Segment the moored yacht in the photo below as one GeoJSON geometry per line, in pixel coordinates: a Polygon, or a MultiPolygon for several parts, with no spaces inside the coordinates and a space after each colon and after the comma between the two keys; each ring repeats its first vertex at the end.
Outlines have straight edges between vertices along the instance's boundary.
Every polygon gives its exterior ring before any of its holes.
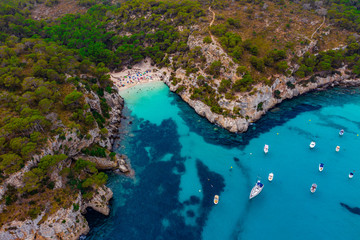
{"type": "Polygon", "coordinates": [[[344,130],[342,129],[339,131],[339,135],[342,136],[344,134],[344,130]]]}
{"type": "Polygon", "coordinates": [[[268,180],[271,182],[273,180],[274,174],[272,173],[270,173],[268,177],[268,180]]]}
{"type": "Polygon", "coordinates": [[[219,200],[219,196],[217,195],[215,195],[214,198],[214,203],[215,205],[218,204],[219,200]]]}
{"type": "Polygon", "coordinates": [[[315,183],[313,183],[310,189],[311,193],[314,193],[315,192],[317,188],[317,184],[315,183]]]}
{"type": "Polygon", "coordinates": [[[349,179],[352,179],[354,175],[353,171],[352,173],[351,171],[349,174],[349,179]]]}
{"type": "Polygon", "coordinates": [[[266,144],[265,143],[264,149],[264,153],[267,154],[269,149],[269,146],[266,144]]]}
{"type": "Polygon", "coordinates": [[[324,165],[325,164],[321,163],[319,165],[319,170],[320,172],[323,171],[324,165]]]}
{"type": "Polygon", "coordinates": [[[316,144],[314,141],[312,141],[309,146],[311,147],[309,148],[314,148],[316,144]]]}
{"type": "Polygon", "coordinates": [[[340,150],[340,146],[337,146],[336,148],[336,152],[339,152],[340,150]]]}
{"type": "Polygon", "coordinates": [[[261,180],[258,180],[254,187],[252,189],[250,193],[249,199],[251,199],[257,196],[262,190],[264,186],[260,181],[261,180]]]}

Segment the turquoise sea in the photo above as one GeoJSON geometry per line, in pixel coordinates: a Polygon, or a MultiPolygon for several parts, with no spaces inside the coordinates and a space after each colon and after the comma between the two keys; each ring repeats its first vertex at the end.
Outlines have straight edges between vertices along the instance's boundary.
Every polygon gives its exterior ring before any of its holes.
{"type": "Polygon", "coordinates": [[[108,185],[114,192],[110,216],[106,217],[91,211],[86,215],[92,229],[86,239],[221,239],[359,239],[360,227],[360,89],[333,88],[327,91],[315,92],[282,103],[253,125],[246,134],[232,134],[200,117],[176,95],[170,92],[163,83],[152,83],[135,87],[121,92],[126,102],[124,125],[120,131],[123,137],[117,152],[127,154],[137,175],[133,178],[110,174],[108,185]],[[256,197],[249,201],[249,193],[258,178],[264,183],[264,190],[256,197]],[[213,198],[216,193],[220,196],[219,205],[213,205],[213,198]],[[319,186],[314,194],[310,193],[312,182],[319,186]],[[269,172],[274,172],[274,179],[271,183],[267,179],[269,172]],[[269,144],[269,152],[266,156],[263,151],[264,144],[269,144]],[[324,171],[319,173],[318,168],[319,163],[324,163],[324,171]],[[309,148],[310,141],[315,141],[317,146],[313,149],[309,148]],[[353,179],[347,178],[351,170],[355,172],[353,179]],[[338,133],[341,128],[346,132],[341,138],[338,133]],[[337,144],[341,147],[340,152],[334,151],[337,144]]]}

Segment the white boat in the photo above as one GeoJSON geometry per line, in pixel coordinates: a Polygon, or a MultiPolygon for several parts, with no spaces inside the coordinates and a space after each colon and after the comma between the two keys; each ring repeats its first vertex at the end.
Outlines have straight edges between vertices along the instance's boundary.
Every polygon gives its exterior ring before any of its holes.
{"type": "Polygon", "coordinates": [[[315,192],[317,188],[317,184],[313,183],[310,189],[311,193],[314,193],[315,192]]]}
{"type": "Polygon", "coordinates": [[[351,171],[349,174],[349,179],[352,179],[354,175],[353,171],[352,173],[351,171]]]}
{"type": "Polygon", "coordinates": [[[313,140],[310,144],[310,148],[314,148],[316,144],[313,140]]]}
{"type": "Polygon", "coordinates": [[[269,146],[266,144],[265,143],[264,149],[264,153],[267,154],[269,149],[269,146]]]}
{"type": "Polygon", "coordinates": [[[214,198],[214,203],[215,205],[218,204],[219,200],[219,196],[217,195],[215,195],[214,198]]]}
{"type": "Polygon", "coordinates": [[[260,181],[261,180],[258,180],[254,187],[252,189],[250,193],[249,199],[251,199],[257,196],[262,190],[264,186],[260,181]]]}
{"type": "Polygon", "coordinates": [[[344,134],[344,130],[342,129],[339,131],[339,135],[342,136],[344,134]]]}
{"type": "Polygon", "coordinates": [[[340,146],[337,146],[336,148],[336,152],[339,152],[340,150],[340,146]]]}
{"type": "Polygon", "coordinates": [[[322,172],[324,167],[324,165],[325,164],[321,163],[319,165],[319,171],[322,172]]]}
{"type": "Polygon", "coordinates": [[[271,182],[273,180],[274,174],[272,173],[270,173],[268,177],[268,180],[271,182]]]}

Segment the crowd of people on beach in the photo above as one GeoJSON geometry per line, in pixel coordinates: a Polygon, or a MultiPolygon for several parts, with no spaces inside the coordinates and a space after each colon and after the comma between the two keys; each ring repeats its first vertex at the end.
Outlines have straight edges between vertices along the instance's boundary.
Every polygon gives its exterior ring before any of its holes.
{"type": "Polygon", "coordinates": [[[145,70],[137,69],[131,69],[131,70],[120,72],[122,73],[114,74],[110,74],[111,78],[112,78],[114,83],[119,89],[132,86],[139,83],[152,81],[156,80],[160,80],[160,76],[152,70],[150,69],[143,71],[145,70]]]}

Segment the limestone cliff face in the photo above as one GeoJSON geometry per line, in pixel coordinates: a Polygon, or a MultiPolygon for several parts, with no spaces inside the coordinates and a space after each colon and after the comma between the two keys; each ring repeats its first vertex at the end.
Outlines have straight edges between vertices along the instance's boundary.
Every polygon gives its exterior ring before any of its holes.
{"type": "MultiPolygon", "coordinates": [[[[198,100],[193,100],[189,97],[193,94],[189,91],[193,87],[199,87],[196,79],[198,75],[206,76],[200,66],[198,74],[190,74],[186,77],[185,70],[181,69],[177,69],[174,76],[181,79],[181,83],[172,86],[172,79],[162,79],[169,87],[171,91],[175,91],[181,86],[186,88],[178,93],[184,101],[188,103],[198,114],[206,118],[212,123],[216,124],[232,132],[243,132],[247,131],[249,124],[257,120],[269,110],[286,99],[290,99],[296,96],[321,88],[331,85],[346,84],[356,84],[360,83],[359,79],[354,79],[349,75],[346,74],[345,68],[339,69],[337,74],[325,77],[316,77],[312,79],[305,79],[298,80],[293,77],[280,76],[273,76],[277,78],[270,86],[260,83],[254,86],[251,94],[243,92],[236,93],[236,100],[228,100],[224,98],[220,99],[218,103],[223,109],[227,109],[231,112],[235,108],[239,109],[241,117],[233,118],[223,116],[212,112],[209,106],[198,100]]],[[[219,85],[222,78],[230,79],[234,82],[237,78],[236,73],[237,64],[233,63],[232,60],[222,48],[220,44],[216,41],[209,44],[203,43],[203,38],[199,36],[190,35],[187,43],[190,49],[200,46],[202,54],[207,58],[203,68],[208,68],[213,61],[221,61],[223,66],[221,70],[221,77],[212,81],[214,85],[219,85]]],[[[198,30],[195,25],[192,30],[198,30]]]]}
{"type": "MultiPolygon", "coordinates": [[[[127,162],[125,157],[116,155],[114,160],[85,156],[81,153],[81,149],[88,147],[95,143],[112,150],[113,143],[118,136],[118,131],[121,121],[121,117],[124,101],[118,93],[110,93],[105,92],[104,97],[111,108],[109,112],[110,117],[106,127],[108,132],[105,136],[100,134],[100,130],[98,126],[89,131],[88,137],[83,137],[77,134],[75,130],[67,129],[61,135],[57,135],[50,139],[42,150],[40,154],[34,155],[32,160],[27,162],[25,166],[20,171],[13,174],[0,186],[0,200],[6,191],[6,186],[10,184],[18,188],[24,186],[23,178],[25,173],[37,165],[39,161],[43,156],[51,154],[66,154],[69,158],[59,163],[51,175],[51,180],[55,182],[55,188],[61,188],[63,183],[62,178],[59,173],[64,167],[68,167],[74,159],[83,158],[94,162],[100,170],[117,170],[122,173],[132,174],[130,166],[127,162]]],[[[89,230],[88,224],[82,213],[86,213],[86,208],[90,207],[99,212],[108,215],[110,210],[107,204],[113,195],[112,190],[102,185],[97,191],[93,198],[88,201],[84,201],[79,193],[78,197],[74,204],[79,206],[79,210],[74,209],[74,205],[66,209],[61,209],[49,216],[46,214],[46,210],[34,220],[14,221],[1,227],[0,232],[0,239],[78,239],[81,235],[86,234],[89,230]]],[[[86,98],[87,102],[92,110],[101,111],[100,100],[94,92],[90,92],[92,98],[86,98]]],[[[54,122],[57,116],[48,116],[54,122]]],[[[60,122],[53,125],[60,125],[63,123],[60,122]]],[[[0,211],[2,211],[4,206],[0,206],[0,211]]]]}
{"type": "Polygon", "coordinates": [[[83,214],[86,213],[86,208],[90,207],[99,212],[105,215],[109,215],[110,211],[110,209],[108,205],[109,204],[109,200],[113,197],[113,193],[110,188],[105,187],[107,186],[102,186],[97,189],[97,192],[90,201],[87,201],[83,203],[81,207],[81,211],[83,214]]]}
{"type": "Polygon", "coordinates": [[[0,230],[0,239],[4,240],[23,239],[34,239],[38,240],[49,239],[77,239],[83,234],[88,233],[89,229],[88,224],[86,220],[79,210],[82,206],[81,194],[79,194],[74,204],[79,205],[79,209],[74,209],[74,205],[69,208],[65,209],[60,209],[55,213],[45,218],[45,211],[35,219],[31,220],[21,221],[15,221],[5,224],[0,230]]]}
{"type": "MultiPolygon", "coordinates": [[[[330,86],[343,85],[360,85],[360,79],[354,79],[345,73],[345,69],[341,69],[340,73],[325,77],[315,77],[313,81],[308,80],[304,83],[297,82],[294,77],[279,76],[271,86],[260,84],[253,87],[258,90],[253,94],[241,94],[238,101],[221,100],[220,103],[221,107],[232,110],[235,106],[241,109],[240,112],[242,116],[246,116],[246,118],[229,118],[212,112],[209,106],[200,101],[190,99],[191,94],[187,91],[184,91],[179,94],[183,100],[189,104],[196,112],[198,114],[208,119],[212,123],[216,124],[232,132],[243,132],[247,131],[249,125],[257,120],[269,110],[286,99],[290,99],[297,96],[311,91],[330,86]],[[292,84],[293,88],[290,88],[288,82],[292,84]],[[275,92],[279,92],[276,96],[275,92]]],[[[164,81],[169,86],[171,91],[176,91],[177,87],[171,85],[171,81],[164,81]]]]}
{"type": "Polygon", "coordinates": [[[97,169],[102,170],[111,170],[116,172],[120,172],[125,174],[132,175],[132,171],[127,161],[125,156],[121,155],[115,155],[114,159],[98,157],[83,155],[84,154],[80,154],[75,157],[76,159],[81,158],[89,161],[95,163],[97,169]]]}

